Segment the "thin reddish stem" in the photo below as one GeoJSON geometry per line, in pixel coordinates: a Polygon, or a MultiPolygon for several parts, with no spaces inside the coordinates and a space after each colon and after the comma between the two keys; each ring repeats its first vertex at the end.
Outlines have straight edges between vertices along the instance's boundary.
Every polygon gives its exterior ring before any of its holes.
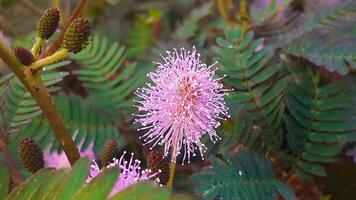
{"type": "Polygon", "coordinates": [[[11,173],[13,181],[14,181],[16,185],[20,184],[23,180],[21,178],[20,173],[17,167],[13,158],[8,149],[8,134],[6,133],[2,133],[0,139],[0,149],[3,153],[4,157],[5,158],[11,173]]]}

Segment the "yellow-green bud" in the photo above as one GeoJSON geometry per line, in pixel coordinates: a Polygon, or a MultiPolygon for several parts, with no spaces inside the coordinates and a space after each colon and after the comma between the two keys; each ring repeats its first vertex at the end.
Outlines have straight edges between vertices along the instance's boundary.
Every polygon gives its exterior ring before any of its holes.
{"type": "Polygon", "coordinates": [[[91,36],[90,24],[88,20],[84,18],[75,18],[69,26],[64,35],[63,42],[63,48],[70,50],[68,51],[70,52],[77,53],[79,52],[86,47],[89,42],[90,34],[91,36]]]}
{"type": "Polygon", "coordinates": [[[54,7],[47,9],[45,12],[41,17],[36,27],[36,33],[41,39],[46,40],[52,36],[56,30],[58,26],[60,19],[60,11],[55,7],[54,7]]]}

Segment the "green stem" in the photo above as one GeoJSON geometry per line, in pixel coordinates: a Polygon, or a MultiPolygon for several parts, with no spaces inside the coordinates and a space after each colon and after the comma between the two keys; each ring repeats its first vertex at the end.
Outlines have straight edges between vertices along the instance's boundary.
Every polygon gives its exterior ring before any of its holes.
{"type": "Polygon", "coordinates": [[[176,155],[175,157],[176,153],[175,154],[176,150],[173,146],[171,157],[170,170],[170,174],[169,179],[166,186],[171,189],[173,188],[173,182],[175,173],[176,163],[176,155]]]}
{"type": "Polygon", "coordinates": [[[37,60],[38,54],[38,52],[43,43],[43,39],[39,38],[38,38],[32,48],[31,51],[35,59],[36,60],[37,60]]]}
{"type": "Polygon", "coordinates": [[[33,63],[28,67],[35,70],[43,69],[42,68],[46,65],[48,65],[57,62],[62,59],[66,57],[69,53],[67,49],[61,49],[54,54],[45,58],[39,60],[33,63]]]}
{"type": "Polygon", "coordinates": [[[62,7],[61,6],[61,0],[55,0],[54,2],[54,6],[58,8],[62,7]]]}
{"type": "Polygon", "coordinates": [[[23,181],[21,178],[21,177],[20,173],[12,156],[9,151],[8,146],[9,141],[7,132],[3,133],[1,133],[0,138],[0,151],[2,151],[5,159],[6,160],[9,167],[12,178],[15,184],[18,185],[22,183],[23,181]]]}
{"type": "Polygon", "coordinates": [[[219,12],[224,21],[228,24],[229,24],[229,19],[227,15],[225,10],[224,1],[222,0],[216,0],[218,7],[219,12]]]}
{"type": "Polygon", "coordinates": [[[170,166],[170,174],[169,181],[167,183],[167,187],[171,189],[173,188],[173,183],[175,172],[176,163],[175,161],[171,161],[170,166]]]}
{"type": "Polygon", "coordinates": [[[240,17],[239,19],[241,23],[242,29],[243,27],[244,32],[246,31],[249,20],[248,9],[247,4],[247,0],[240,0],[240,9],[239,13],[240,17]]]}
{"type": "Polygon", "coordinates": [[[34,99],[43,112],[45,117],[47,118],[56,138],[63,149],[69,161],[72,166],[80,157],[79,152],[72,138],[68,128],[65,125],[64,121],[57,108],[47,88],[44,84],[40,77],[40,72],[33,75],[30,73],[25,73],[28,72],[29,68],[26,68],[17,60],[12,51],[8,46],[7,47],[1,39],[0,41],[0,57],[4,62],[15,74],[31,94],[34,99]]]}

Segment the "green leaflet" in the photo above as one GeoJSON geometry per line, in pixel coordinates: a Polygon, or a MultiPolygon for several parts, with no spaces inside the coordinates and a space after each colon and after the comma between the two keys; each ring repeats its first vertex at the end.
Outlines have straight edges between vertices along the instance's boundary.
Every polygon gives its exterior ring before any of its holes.
{"type": "Polygon", "coordinates": [[[109,199],[112,200],[146,200],[150,199],[161,200],[167,200],[170,195],[171,191],[168,189],[164,187],[157,187],[154,183],[150,182],[143,182],[145,183],[140,183],[132,186],[121,191],[109,199]]]}
{"type": "Polygon", "coordinates": [[[13,190],[7,197],[6,199],[8,200],[25,199],[31,199],[36,193],[40,192],[42,187],[48,184],[52,179],[53,182],[53,174],[54,172],[48,169],[42,169],[35,173],[33,176],[26,180],[26,183],[15,188],[13,190]]]}
{"type": "Polygon", "coordinates": [[[1,179],[0,186],[0,200],[5,199],[6,195],[7,197],[10,176],[9,168],[8,170],[7,166],[2,164],[1,166],[0,164],[0,181],[1,179]]]}
{"type": "Polygon", "coordinates": [[[208,200],[211,199],[277,199],[280,194],[286,199],[296,199],[293,191],[287,186],[279,181],[275,176],[270,164],[256,153],[246,149],[242,149],[235,155],[225,155],[223,160],[219,160],[216,158],[212,159],[212,167],[204,169],[200,172],[193,175],[193,178],[200,183],[196,189],[197,192],[202,194],[204,198],[208,200]]]}
{"type": "Polygon", "coordinates": [[[80,159],[75,165],[73,169],[71,174],[68,177],[64,183],[64,185],[61,189],[59,193],[58,200],[63,200],[70,199],[70,197],[74,195],[76,191],[83,187],[83,185],[88,176],[88,170],[90,165],[88,160],[86,159],[80,159]]]}
{"type": "Polygon", "coordinates": [[[100,176],[95,177],[89,184],[82,188],[75,194],[73,195],[71,199],[75,200],[76,199],[84,199],[89,200],[104,199],[108,196],[112,189],[116,181],[119,174],[119,170],[116,168],[109,168],[111,169],[106,169],[102,172],[101,172],[100,176]]]}

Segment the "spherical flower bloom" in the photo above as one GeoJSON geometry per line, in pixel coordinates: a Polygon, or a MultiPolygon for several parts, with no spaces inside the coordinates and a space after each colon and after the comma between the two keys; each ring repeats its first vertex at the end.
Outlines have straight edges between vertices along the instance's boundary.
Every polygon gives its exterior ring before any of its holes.
{"type": "MultiPolygon", "coordinates": [[[[134,154],[132,153],[129,162],[124,159],[126,152],[124,152],[122,156],[118,159],[114,158],[112,163],[110,163],[106,168],[117,167],[120,169],[120,175],[119,175],[115,184],[109,196],[113,196],[113,195],[130,186],[137,183],[153,179],[161,172],[151,173],[150,169],[141,170],[140,163],[141,165],[141,161],[138,160],[133,158],[134,154]]],[[[99,167],[95,161],[93,161],[89,174],[89,176],[86,181],[86,183],[88,183],[94,178],[98,175],[99,175],[102,170],[99,167]]],[[[158,178],[156,178],[156,182],[160,182],[158,178]]]]}
{"type": "Polygon", "coordinates": [[[138,130],[146,130],[147,132],[139,138],[144,138],[144,144],[151,144],[151,149],[157,145],[164,145],[164,157],[168,156],[169,152],[172,151],[172,161],[175,162],[177,157],[183,148],[183,155],[182,164],[187,159],[189,164],[191,157],[196,156],[195,150],[199,151],[203,160],[203,154],[206,150],[206,146],[201,141],[201,137],[206,133],[214,143],[220,139],[215,130],[220,124],[219,120],[229,117],[227,108],[223,98],[228,92],[219,81],[222,78],[214,79],[216,69],[215,64],[208,66],[200,61],[200,56],[193,47],[192,51],[187,51],[183,48],[172,52],[167,51],[167,56],[162,56],[164,63],[154,62],[157,67],[156,71],[148,74],[148,77],[153,80],[153,85],[149,84],[136,92],[142,100],[135,101],[135,105],[141,113],[134,115],[137,117],[135,121],[144,126],[138,130]]]}

